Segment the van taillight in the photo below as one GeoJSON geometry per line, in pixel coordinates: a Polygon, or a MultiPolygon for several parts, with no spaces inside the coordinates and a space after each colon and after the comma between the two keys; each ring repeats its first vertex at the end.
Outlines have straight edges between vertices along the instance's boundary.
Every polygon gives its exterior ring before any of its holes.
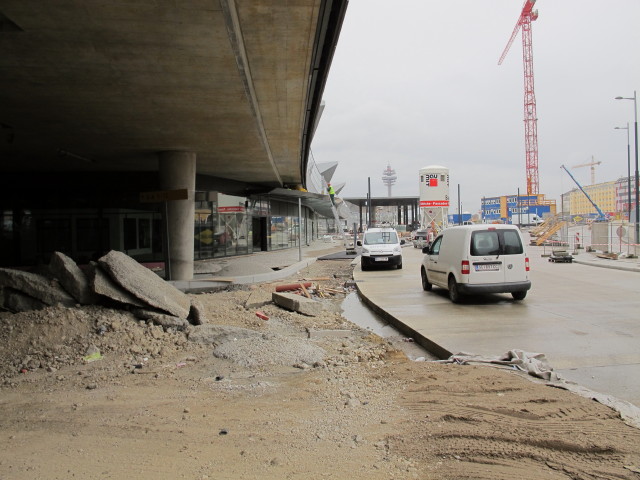
{"type": "Polygon", "coordinates": [[[528,273],[530,270],[529,258],[527,256],[525,259],[525,269],[528,273]]]}
{"type": "Polygon", "coordinates": [[[470,266],[469,261],[467,261],[463,260],[461,263],[461,274],[467,274],[467,276],[470,272],[470,266]]]}

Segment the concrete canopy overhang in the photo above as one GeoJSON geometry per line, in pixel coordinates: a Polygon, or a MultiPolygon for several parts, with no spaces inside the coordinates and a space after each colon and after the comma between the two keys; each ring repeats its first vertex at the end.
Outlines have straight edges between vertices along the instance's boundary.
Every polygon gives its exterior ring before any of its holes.
{"type": "MultiPolygon", "coordinates": [[[[371,205],[373,208],[381,206],[403,206],[418,205],[419,197],[407,196],[409,197],[371,197],[371,205]]],[[[359,207],[366,207],[367,203],[367,197],[352,197],[350,198],[343,198],[343,200],[359,207]]]]}
{"type": "Polygon", "coordinates": [[[161,1],[102,2],[3,0],[0,10],[0,172],[98,172],[155,171],[158,167],[158,151],[188,151],[196,153],[196,173],[269,188],[292,184],[303,184],[313,127],[348,0],[232,0],[176,2],[161,1]]]}
{"type": "Polygon", "coordinates": [[[289,202],[297,202],[299,198],[301,200],[301,204],[312,209],[321,215],[328,218],[333,218],[332,204],[328,195],[281,188],[277,188],[270,191],[268,194],[270,198],[277,199],[289,202]]]}

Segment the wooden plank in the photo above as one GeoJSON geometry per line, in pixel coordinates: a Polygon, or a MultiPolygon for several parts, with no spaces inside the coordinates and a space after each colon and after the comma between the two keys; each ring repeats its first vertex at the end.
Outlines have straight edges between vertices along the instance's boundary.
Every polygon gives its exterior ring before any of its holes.
{"type": "Polygon", "coordinates": [[[311,295],[309,293],[307,289],[303,283],[300,283],[300,287],[301,287],[304,293],[304,294],[307,298],[311,299],[311,295]]]}

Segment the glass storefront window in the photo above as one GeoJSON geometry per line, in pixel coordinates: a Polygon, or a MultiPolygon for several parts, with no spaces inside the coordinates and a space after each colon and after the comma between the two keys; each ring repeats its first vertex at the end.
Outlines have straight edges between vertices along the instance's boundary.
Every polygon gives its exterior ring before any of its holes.
{"type": "Polygon", "coordinates": [[[195,211],[194,234],[194,259],[211,258],[215,255],[214,225],[214,213],[215,203],[207,201],[196,202],[195,211]]]}
{"type": "Polygon", "coordinates": [[[228,196],[214,193],[212,197],[218,201],[196,201],[196,210],[194,242],[194,259],[202,259],[247,254],[253,252],[252,226],[252,214],[245,208],[246,200],[241,197],[228,196]]]}

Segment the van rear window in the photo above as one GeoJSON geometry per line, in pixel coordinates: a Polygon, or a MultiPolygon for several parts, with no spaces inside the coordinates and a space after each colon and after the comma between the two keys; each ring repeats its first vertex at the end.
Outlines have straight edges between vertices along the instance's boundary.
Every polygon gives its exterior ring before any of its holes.
{"type": "Polygon", "coordinates": [[[472,234],[471,243],[471,256],[496,255],[500,255],[500,248],[498,235],[498,231],[477,231],[472,234]]]}
{"type": "Polygon", "coordinates": [[[516,230],[483,230],[473,232],[471,237],[470,254],[473,256],[486,256],[507,255],[522,254],[524,250],[519,234],[516,230]]]}
{"type": "Polygon", "coordinates": [[[503,254],[509,255],[510,254],[523,254],[523,247],[521,241],[520,236],[517,231],[513,230],[507,230],[503,231],[503,245],[503,254]]]}

